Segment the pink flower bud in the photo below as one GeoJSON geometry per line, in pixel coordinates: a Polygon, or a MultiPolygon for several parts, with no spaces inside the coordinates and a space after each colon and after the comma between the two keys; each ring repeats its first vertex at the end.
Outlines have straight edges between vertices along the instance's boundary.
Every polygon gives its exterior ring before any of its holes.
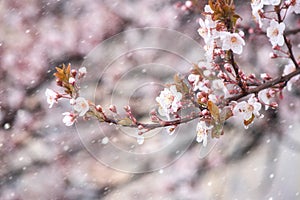
{"type": "Polygon", "coordinates": [[[70,77],[69,79],[69,83],[73,85],[74,85],[76,80],[74,79],[76,78],[70,77]]]}
{"type": "Polygon", "coordinates": [[[74,69],[72,69],[71,72],[72,77],[76,77],[77,73],[78,72],[74,69]]]}
{"type": "Polygon", "coordinates": [[[229,64],[227,62],[224,66],[227,72],[228,71],[230,73],[232,73],[232,66],[229,64]]]}
{"type": "Polygon", "coordinates": [[[138,128],[140,130],[144,129],[145,128],[141,125],[139,125],[138,128]]]}
{"type": "Polygon", "coordinates": [[[115,105],[110,105],[109,108],[110,111],[116,113],[117,113],[117,110],[115,105]]]}
{"type": "Polygon", "coordinates": [[[272,102],[270,105],[270,107],[274,108],[278,108],[278,103],[276,102],[272,102]]]}
{"type": "Polygon", "coordinates": [[[96,109],[98,112],[103,112],[103,108],[99,105],[98,106],[97,104],[96,109]]]}

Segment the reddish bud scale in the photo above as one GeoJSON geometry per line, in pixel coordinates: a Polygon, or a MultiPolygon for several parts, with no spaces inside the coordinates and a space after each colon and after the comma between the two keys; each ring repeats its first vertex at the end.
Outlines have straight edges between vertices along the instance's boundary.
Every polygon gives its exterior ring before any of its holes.
{"type": "Polygon", "coordinates": [[[97,104],[96,109],[98,112],[103,112],[103,108],[99,105],[98,106],[97,104]]]}
{"type": "Polygon", "coordinates": [[[74,69],[72,69],[71,72],[72,77],[74,77],[75,78],[77,74],[77,71],[74,69]]]}
{"type": "Polygon", "coordinates": [[[117,110],[115,105],[110,105],[109,108],[110,111],[116,113],[117,113],[117,110]]]}

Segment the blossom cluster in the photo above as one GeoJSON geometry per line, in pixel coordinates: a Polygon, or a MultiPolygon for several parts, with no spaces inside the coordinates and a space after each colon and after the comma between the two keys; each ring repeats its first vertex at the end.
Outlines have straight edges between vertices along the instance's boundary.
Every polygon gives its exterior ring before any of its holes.
{"type": "Polygon", "coordinates": [[[87,72],[85,67],[80,68],[78,71],[74,70],[71,70],[71,67],[69,63],[68,67],[63,66],[63,69],[57,68],[57,73],[54,74],[57,78],[57,84],[66,88],[65,93],[60,93],[56,91],[54,91],[48,88],[46,89],[45,94],[47,98],[47,103],[49,104],[49,108],[53,108],[51,107],[56,103],[58,103],[58,99],[65,98],[69,99],[70,105],[73,106],[73,112],[64,112],[63,115],[64,115],[63,122],[66,126],[70,126],[74,124],[75,121],[78,116],[82,117],[83,116],[89,111],[89,103],[85,98],[81,97],[76,97],[79,95],[78,94],[73,88],[79,87],[77,85],[77,80],[83,78],[87,72]]]}
{"type": "MultiPolygon", "coordinates": [[[[206,146],[211,138],[218,138],[224,134],[223,127],[226,120],[233,118],[247,128],[256,120],[264,117],[261,109],[278,108],[277,98],[282,96],[282,91],[286,86],[288,90],[292,90],[292,84],[299,79],[300,75],[299,63],[293,53],[290,42],[285,34],[285,27],[283,13],[292,12],[299,14],[300,4],[298,0],[281,1],[277,0],[253,0],[251,4],[252,14],[259,30],[266,35],[272,46],[274,52],[272,58],[276,59],[283,57],[289,60],[285,65],[282,75],[275,79],[265,72],[258,77],[254,74],[247,75],[239,66],[235,58],[236,54],[241,55],[246,44],[245,35],[238,25],[240,17],[235,11],[233,1],[227,0],[210,0],[203,13],[204,19],[199,19],[199,26],[198,33],[203,38],[205,45],[205,58],[193,66],[189,74],[182,76],[174,75],[174,83],[167,85],[156,98],[157,106],[156,110],[151,111],[150,116],[153,123],[147,124],[138,121],[131,111],[130,106],[123,106],[127,116],[121,116],[118,112],[115,105],[110,105],[108,110],[116,115],[109,116],[100,105],[95,105],[79,95],[79,89],[78,80],[84,77],[86,73],[86,67],[78,70],[71,69],[70,65],[57,68],[55,74],[57,85],[64,88],[64,94],[49,89],[45,91],[50,108],[62,98],[68,99],[74,111],[64,112],[63,122],[68,126],[72,126],[78,117],[88,118],[93,117],[102,122],[135,128],[137,128],[139,135],[156,128],[163,127],[170,127],[168,132],[173,133],[178,125],[195,119],[199,120],[195,131],[196,141],[206,146]],[[182,114],[184,110],[190,110],[193,105],[193,110],[188,114],[182,114]]],[[[185,7],[192,8],[194,1],[186,1],[185,7]]],[[[143,143],[143,137],[139,137],[139,143],[143,143]]]]}

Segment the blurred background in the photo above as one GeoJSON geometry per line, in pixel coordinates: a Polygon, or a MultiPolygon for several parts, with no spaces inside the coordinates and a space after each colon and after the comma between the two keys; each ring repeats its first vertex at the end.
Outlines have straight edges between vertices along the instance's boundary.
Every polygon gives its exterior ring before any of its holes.
{"type": "MultiPolygon", "coordinates": [[[[180,140],[161,157],[153,157],[143,162],[127,160],[129,164],[146,169],[163,161],[169,164],[144,173],[131,173],[125,170],[116,169],[100,162],[89,150],[106,153],[100,156],[111,160],[110,152],[100,147],[107,144],[103,137],[92,132],[93,126],[88,126],[86,122],[79,121],[77,127],[65,127],[62,121],[62,113],[71,109],[68,102],[61,102],[49,110],[44,93],[46,88],[56,89],[55,81],[52,75],[56,66],[69,63],[77,69],[84,63],[94,48],[103,41],[119,33],[136,28],[153,27],[165,28],[177,31],[203,44],[197,30],[199,26],[197,20],[207,1],[199,1],[191,10],[184,5],[184,1],[168,0],[157,1],[150,0],[0,0],[0,195],[0,199],[71,199],[169,199],[173,200],[216,199],[300,199],[300,158],[299,113],[300,103],[299,99],[300,89],[299,84],[294,84],[292,92],[284,91],[284,97],[279,103],[279,109],[263,112],[265,117],[246,130],[232,119],[225,126],[225,135],[205,149],[195,142],[189,143],[178,156],[173,156],[185,141],[181,134],[195,134],[195,124],[188,124],[177,134],[180,140]],[[95,150],[93,143],[99,143],[95,150]]],[[[271,51],[271,46],[265,36],[249,36],[246,31],[245,36],[248,42],[243,55],[237,58],[244,71],[256,73],[267,72],[273,75],[279,74],[287,60],[271,61],[266,59],[271,51]]],[[[104,79],[88,74],[105,70],[100,66],[88,68],[87,78],[83,85],[95,85],[84,89],[92,90],[96,100],[106,107],[110,103],[114,80],[104,79]]],[[[146,95],[144,90],[135,93],[134,105],[142,117],[148,112],[143,105],[150,105],[160,90],[152,88],[148,101],[139,100],[146,95]]],[[[250,1],[236,1],[237,11],[242,17],[241,25],[254,26],[251,16],[250,1]]],[[[104,125],[100,128],[108,140],[116,143],[126,139],[128,146],[132,142],[113,127],[104,125]]],[[[150,66],[153,70],[149,75],[152,81],[170,80],[173,70],[161,73],[150,66]]],[[[158,58],[165,58],[175,71],[189,70],[189,66],[180,67],[172,57],[160,53],[158,58]]],[[[299,28],[299,16],[291,15],[287,20],[287,29],[299,28]]],[[[299,54],[299,34],[290,35],[297,57],[299,54]]],[[[118,88],[124,90],[136,82],[130,82],[131,75],[125,79],[125,86],[118,88]]],[[[117,81],[120,75],[118,66],[111,66],[112,72],[116,73],[117,81]]],[[[144,152],[154,146],[144,145],[139,151],[144,152]]],[[[163,145],[163,139],[149,143],[163,145]]],[[[119,101],[117,106],[122,107],[124,102],[119,101]]],[[[142,52],[134,56],[144,56],[142,52]]],[[[132,67],[136,62],[129,62],[132,67]]]]}

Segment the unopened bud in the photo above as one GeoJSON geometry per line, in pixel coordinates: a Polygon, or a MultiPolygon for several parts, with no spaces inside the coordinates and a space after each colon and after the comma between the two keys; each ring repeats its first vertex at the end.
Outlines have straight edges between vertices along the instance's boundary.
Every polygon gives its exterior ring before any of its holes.
{"type": "Polygon", "coordinates": [[[232,73],[232,69],[230,64],[225,64],[224,66],[227,72],[228,71],[230,73],[232,73]]]}
{"type": "Polygon", "coordinates": [[[103,108],[99,105],[98,106],[97,104],[96,109],[98,112],[103,112],[103,108]]]}
{"type": "Polygon", "coordinates": [[[154,122],[160,121],[157,119],[159,118],[153,115],[151,117],[151,121],[154,122]]]}
{"type": "Polygon", "coordinates": [[[262,79],[267,80],[271,80],[272,78],[269,74],[265,73],[262,73],[261,76],[262,79]]]}
{"type": "Polygon", "coordinates": [[[274,108],[278,108],[278,103],[276,102],[272,102],[270,105],[270,107],[274,108]]]}
{"type": "Polygon", "coordinates": [[[249,77],[251,79],[255,79],[256,78],[255,74],[250,74],[249,77]]]}
{"type": "Polygon", "coordinates": [[[272,58],[273,59],[278,57],[278,55],[273,52],[272,51],[269,55],[271,59],[272,58]]]}
{"type": "Polygon", "coordinates": [[[127,105],[123,107],[126,112],[131,112],[131,109],[129,105],[127,105]]]}
{"type": "Polygon", "coordinates": [[[78,72],[74,69],[72,69],[71,72],[72,77],[76,77],[77,73],[78,72]]]}
{"type": "Polygon", "coordinates": [[[209,114],[208,110],[207,109],[203,109],[205,110],[202,110],[201,114],[204,115],[204,116],[209,114]]]}
{"type": "Polygon", "coordinates": [[[115,105],[110,105],[109,108],[110,111],[116,113],[117,113],[117,110],[115,105]]]}
{"type": "Polygon", "coordinates": [[[69,83],[73,85],[74,85],[76,80],[74,79],[76,78],[70,77],[69,79],[69,83]]]}
{"type": "Polygon", "coordinates": [[[141,125],[139,125],[138,128],[140,130],[144,129],[145,128],[141,125]]]}
{"type": "Polygon", "coordinates": [[[61,87],[62,85],[62,81],[61,81],[58,79],[56,79],[56,84],[61,87]]]}

